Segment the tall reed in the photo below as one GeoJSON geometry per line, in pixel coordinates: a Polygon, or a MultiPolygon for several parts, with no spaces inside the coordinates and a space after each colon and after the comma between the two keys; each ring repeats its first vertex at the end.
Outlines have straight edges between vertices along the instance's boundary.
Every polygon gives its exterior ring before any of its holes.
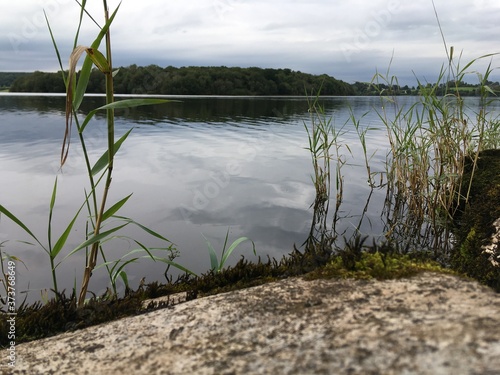
{"type": "MultiPolygon", "coordinates": [[[[473,173],[469,181],[462,182],[466,160],[476,161],[481,150],[493,144],[498,137],[490,136],[498,127],[498,120],[487,118],[490,90],[487,84],[487,79],[492,72],[490,65],[484,75],[479,75],[480,99],[480,107],[475,110],[467,107],[459,91],[458,82],[463,81],[470,67],[478,60],[492,55],[487,55],[471,61],[463,67],[453,61],[453,47],[449,54],[448,66],[442,68],[436,83],[431,85],[419,82],[420,94],[417,101],[408,108],[401,108],[396,97],[389,91],[379,93],[384,96],[382,110],[377,113],[386,127],[390,148],[386,170],[388,183],[385,214],[387,215],[387,237],[397,237],[399,241],[411,241],[416,248],[433,250],[434,257],[446,259],[453,239],[451,232],[452,220],[459,207],[468,201],[470,189],[462,189],[472,183],[473,173]],[[488,134],[489,142],[485,143],[485,134],[488,134]],[[444,88],[444,96],[437,95],[444,88]]],[[[372,81],[377,88],[382,81],[389,88],[393,87],[394,77],[377,73],[372,81]]]]}
{"type": "Polygon", "coordinates": [[[172,254],[176,254],[174,245],[165,237],[128,217],[119,216],[118,212],[131,197],[132,193],[112,204],[108,202],[109,192],[111,187],[115,155],[132,130],[131,129],[118,139],[115,138],[114,110],[144,105],[163,104],[170,101],[157,99],[131,99],[115,101],[113,93],[113,76],[119,72],[113,70],[111,48],[110,27],[119,9],[120,5],[109,15],[107,1],[103,0],[104,16],[104,25],[99,27],[98,35],[89,48],[78,43],[80,28],[85,17],[89,17],[93,23],[98,24],[86,9],[87,0],[83,0],[79,5],[80,13],[69,69],[66,75],[55,39],[49,21],[46,17],[48,27],[67,89],[66,100],[66,124],[61,154],[61,169],[68,158],[72,124],[76,125],[88,176],[89,186],[85,190],[85,196],[63,233],[54,242],[52,225],[53,213],[56,202],[58,181],[56,177],[50,201],[47,230],[48,236],[46,245],[28,228],[26,224],[6,208],[0,204],[0,212],[10,219],[25,231],[48,255],[50,261],[54,293],[59,296],[56,269],[65,259],[82,250],[86,250],[86,263],[83,270],[82,282],[77,305],[82,306],[85,302],[92,273],[97,267],[98,253],[102,258],[102,267],[106,267],[115,296],[117,292],[116,281],[119,276],[128,287],[128,281],[125,266],[142,258],[147,258],[154,261],[160,261],[188,273],[194,273],[174,262],[172,254]],[[131,239],[138,247],[114,262],[108,260],[102,245],[116,236],[117,232],[131,224],[137,226],[149,235],[166,243],[165,247],[149,248],[137,240],[131,239]],[[107,148],[99,159],[92,164],[85,138],[85,129],[98,111],[106,111],[107,135],[107,148]],[[103,73],[106,84],[106,105],[91,110],[81,122],[78,112],[84,98],[91,71],[95,65],[103,73]],[[66,256],[58,262],[56,260],[62,250],[66,248],[67,240],[84,207],[87,211],[86,236],[79,246],[67,252],[66,256]],[[81,56],[85,57],[80,73],[76,76],[76,66],[81,56]],[[103,40],[105,45],[103,54],[99,49],[103,40]],[[103,182],[102,192],[99,197],[98,189],[103,182]],[[160,252],[160,256],[154,255],[160,252]]]}
{"type": "Polygon", "coordinates": [[[308,97],[308,103],[310,118],[309,128],[306,123],[304,125],[307,133],[309,145],[306,149],[310,152],[313,169],[312,181],[315,188],[315,199],[312,205],[313,209],[313,218],[308,238],[305,242],[306,250],[327,254],[331,253],[333,245],[338,235],[337,226],[339,219],[339,213],[343,198],[344,184],[344,177],[342,173],[342,167],[347,163],[342,151],[345,145],[341,143],[341,138],[344,133],[343,126],[337,129],[332,118],[327,118],[323,107],[319,102],[319,93],[314,97],[308,97]],[[332,159],[334,163],[335,171],[333,175],[334,183],[333,187],[335,196],[335,208],[333,214],[331,227],[329,213],[332,190],[332,159]]]}
{"type": "MultiPolygon", "coordinates": [[[[381,109],[374,109],[383,123],[389,144],[389,149],[386,158],[385,172],[372,172],[371,161],[374,155],[368,153],[367,140],[372,132],[380,129],[362,125],[362,118],[356,118],[352,112],[349,120],[354,126],[361,144],[370,192],[362,215],[354,233],[354,239],[359,236],[362,222],[374,189],[386,188],[386,198],[382,215],[385,222],[384,235],[389,244],[397,245],[398,249],[422,251],[446,263],[453,245],[452,229],[457,211],[468,202],[475,168],[480,152],[487,148],[495,148],[500,144],[499,117],[489,112],[493,93],[488,84],[492,69],[490,63],[483,74],[475,73],[479,79],[479,106],[468,107],[460,92],[459,83],[465,80],[469,71],[477,61],[493,56],[492,54],[479,57],[462,66],[459,58],[455,60],[452,47],[448,53],[448,65],[442,68],[435,84],[426,84],[418,81],[419,95],[408,108],[401,105],[396,91],[399,87],[398,78],[390,75],[390,66],[385,74],[376,73],[371,83],[379,92],[382,102],[381,109]],[[471,160],[473,171],[467,181],[463,180],[466,166],[471,160]]],[[[340,233],[337,229],[344,188],[344,178],[341,171],[347,160],[342,154],[343,146],[350,153],[350,147],[339,142],[344,130],[335,127],[325,114],[316,97],[315,101],[309,100],[310,126],[306,127],[314,174],[312,178],[316,194],[310,233],[305,243],[307,249],[326,249],[330,251],[340,233]],[[334,193],[336,205],[330,229],[328,215],[330,200],[334,193]],[[335,175],[331,174],[332,160],[336,161],[335,175]],[[333,175],[336,183],[332,186],[333,175]]],[[[341,251],[339,244],[335,244],[336,251],[341,251]]]]}
{"type": "MultiPolygon", "coordinates": [[[[127,217],[120,216],[116,214],[130,198],[131,194],[108,207],[108,197],[112,180],[115,154],[126,139],[132,129],[127,132],[120,139],[115,140],[114,110],[120,108],[128,108],[144,105],[168,103],[168,100],[152,99],[133,99],[114,101],[114,95],[113,78],[117,71],[113,71],[111,46],[110,27],[120,6],[120,4],[110,16],[106,0],[103,0],[104,16],[104,25],[101,29],[97,38],[90,47],[77,45],[78,31],[75,40],[75,47],[70,57],[70,67],[67,82],[66,119],[66,130],[61,156],[61,167],[64,163],[68,154],[69,140],[66,135],[70,134],[72,119],[76,122],[80,139],[85,157],[90,189],[91,204],[87,198],[85,202],[90,215],[89,221],[92,232],[85,241],[67,255],[69,256],[82,249],[90,249],[87,254],[78,303],[79,307],[84,304],[93,270],[96,268],[99,250],[116,293],[115,282],[119,274],[127,285],[127,279],[123,269],[127,264],[136,261],[138,257],[126,260],[121,259],[114,262],[108,262],[101,245],[112,237],[115,232],[130,224],[135,224],[149,234],[169,244],[166,248],[149,248],[136,240],[132,240],[140,247],[126,255],[144,252],[145,256],[153,260],[159,260],[176,267],[186,272],[192,272],[172,261],[172,245],[170,241],[161,235],[127,217]],[[108,148],[91,169],[82,132],[98,110],[106,110],[108,148]],[[77,111],[83,99],[88,82],[92,66],[96,67],[104,74],[106,91],[106,105],[91,111],[80,125],[78,121],[77,111]],[[78,80],[76,80],[75,68],[79,59],[85,53],[85,60],[78,80]],[[99,183],[104,178],[104,185],[100,205],[97,204],[97,194],[96,189],[99,183]],[[153,255],[154,250],[167,251],[167,256],[159,257],[153,255]],[[98,49],[103,39],[105,44],[105,54],[101,53],[98,49]],[[111,225],[111,220],[118,221],[111,229],[103,230],[111,225]],[[102,173],[96,183],[95,179],[103,169],[102,173]]],[[[81,6],[80,27],[83,15],[87,14],[84,1],[81,6]]]]}

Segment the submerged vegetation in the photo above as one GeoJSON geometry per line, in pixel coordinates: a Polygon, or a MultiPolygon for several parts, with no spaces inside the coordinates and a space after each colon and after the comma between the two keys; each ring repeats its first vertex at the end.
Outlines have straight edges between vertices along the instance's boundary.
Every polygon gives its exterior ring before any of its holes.
{"type": "MultiPolygon", "coordinates": [[[[420,96],[410,108],[400,107],[394,87],[399,87],[395,76],[376,74],[370,87],[381,95],[381,109],[376,112],[383,123],[389,143],[384,171],[372,171],[367,142],[371,132],[381,130],[368,128],[353,114],[350,119],[358,135],[369,189],[385,192],[385,203],[382,215],[385,225],[384,232],[375,237],[365,236],[360,230],[368,203],[351,233],[339,227],[346,182],[343,171],[353,146],[343,143],[344,124],[338,127],[319,104],[319,89],[315,92],[308,86],[310,120],[305,125],[313,169],[312,178],[315,194],[310,232],[301,250],[296,248],[280,260],[269,259],[252,263],[242,258],[235,266],[225,268],[226,261],[238,245],[247,240],[253,242],[245,237],[238,238],[228,246],[228,230],[220,258],[207,240],[211,268],[206,274],[198,275],[175,262],[178,250],[166,237],[118,213],[131,197],[127,196],[111,204],[107,198],[111,188],[115,154],[126,140],[131,129],[116,141],[114,134],[114,109],[164,103],[168,101],[153,99],[114,100],[115,89],[122,83],[133,78],[125,71],[115,70],[112,65],[109,29],[118,10],[109,15],[104,1],[105,23],[90,47],[80,46],[76,35],[69,70],[65,71],[60,60],[62,80],[66,94],[66,127],[61,155],[61,168],[67,159],[72,124],[76,126],[88,177],[84,198],[61,235],[55,239],[52,228],[52,217],[56,203],[58,182],[56,177],[48,206],[47,241],[43,241],[6,207],[0,205],[0,213],[22,228],[30,239],[47,253],[51,266],[53,297],[29,306],[23,302],[17,308],[17,342],[30,340],[169,305],[169,301],[144,303],[146,299],[183,292],[188,299],[303,274],[308,278],[331,277],[391,278],[409,276],[422,271],[442,271],[450,268],[478,279],[500,290],[500,269],[484,249],[484,240],[493,234],[493,223],[500,215],[499,200],[499,166],[487,170],[495,163],[487,158],[498,153],[500,142],[500,119],[488,112],[493,90],[489,85],[490,67],[479,78],[478,91],[481,96],[479,108],[466,108],[458,82],[462,82],[476,60],[461,67],[449,50],[449,65],[443,68],[436,85],[419,84],[420,96]],[[175,281],[167,276],[167,283],[142,284],[135,291],[130,288],[124,267],[141,258],[163,262],[184,272],[175,281]],[[134,239],[129,240],[138,247],[117,260],[106,259],[105,245],[129,225],[135,225],[165,246],[152,248],[134,239]],[[57,270],[64,260],[77,252],[86,252],[81,287],[66,295],[57,284],[57,270]],[[98,111],[106,111],[108,143],[100,158],[91,162],[85,139],[85,129],[98,111]],[[106,92],[106,105],[92,110],[83,120],[78,116],[78,110],[85,94],[97,75],[106,92]],[[102,266],[108,271],[110,288],[106,294],[98,297],[88,290],[92,272],[102,266]],[[66,250],[67,240],[78,218],[86,213],[85,236],[77,248],[66,250]],[[119,298],[116,285],[120,279],[125,285],[125,295],[119,298]],[[85,57],[82,70],[76,75],[75,68],[81,56],[85,57]],[[478,183],[476,176],[485,171],[478,183]]],[[[11,254],[5,254],[0,243],[3,283],[7,296],[9,275],[2,262],[23,262],[11,254]]],[[[7,345],[7,326],[4,318],[0,327],[0,345],[7,345]]],[[[292,72],[263,70],[259,74],[272,76],[282,74],[293,76],[292,72]]],[[[329,81],[324,76],[321,93],[329,94],[329,81]]],[[[87,15],[83,0],[78,29],[87,15]]],[[[3,307],[9,306],[8,297],[1,296],[3,307]]],[[[280,83],[274,83],[279,94],[280,83]]],[[[57,45],[51,32],[56,51],[57,45]]],[[[233,77],[228,82],[238,81],[233,77]]]]}

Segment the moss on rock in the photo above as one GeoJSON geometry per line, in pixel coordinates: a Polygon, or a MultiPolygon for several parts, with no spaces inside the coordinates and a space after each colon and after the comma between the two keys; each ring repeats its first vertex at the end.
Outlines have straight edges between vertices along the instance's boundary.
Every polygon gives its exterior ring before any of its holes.
{"type": "Polygon", "coordinates": [[[459,213],[455,217],[455,232],[456,244],[451,255],[451,264],[454,269],[476,279],[500,292],[500,267],[496,266],[491,262],[490,255],[484,251],[484,246],[490,244],[495,231],[494,223],[500,216],[500,150],[485,150],[479,154],[478,162],[474,171],[472,162],[468,163],[463,179],[464,183],[462,191],[467,192],[469,182],[473,172],[473,176],[468,204],[463,206],[459,213]]]}
{"type": "Polygon", "coordinates": [[[377,279],[379,280],[404,278],[413,276],[423,272],[436,272],[453,274],[454,272],[448,269],[443,268],[436,262],[429,260],[423,261],[410,256],[395,253],[388,255],[378,251],[374,252],[362,252],[360,259],[355,262],[355,266],[351,269],[346,268],[341,256],[334,256],[329,263],[305,275],[304,278],[309,280],[318,279],[343,278],[368,279],[377,279]]]}

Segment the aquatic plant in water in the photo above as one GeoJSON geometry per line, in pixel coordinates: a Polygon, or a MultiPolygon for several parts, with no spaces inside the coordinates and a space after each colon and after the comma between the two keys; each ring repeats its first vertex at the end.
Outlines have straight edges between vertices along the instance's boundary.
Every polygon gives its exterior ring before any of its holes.
{"type": "Polygon", "coordinates": [[[241,237],[237,239],[226,249],[228,241],[229,229],[228,230],[225,237],[224,244],[221,253],[221,258],[219,262],[217,254],[211,243],[209,241],[203,234],[203,236],[206,242],[209,253],[211,266],[212,271],[219,272],[223,269],[226,262],[228,258],[241,243],[245,241],[250,241],[252,244],[252,249],[255,256],[256,254],[255,245],[253,241],[246,237],[241,237]]]}
{"type": "MultiPolygon", "coordinates": [[[[478,75],[480,82],[480,108],[467,108],[457,86],[447,86],[444,96],[437,96],[438,89],[449,82],[461,82],[476,59],[461,67],[459,62],[455,63],[453,59],[453,48],[450,48],[448,67],[442,69],[437,82],[431,86],[419,82],[420,94],[417,102],[408,109],[398,106],[397,97],[391,96],[391,92],[382,92],[383,108],[378,114],[386,127],[390,146],[386,170],[388,183],[386,204],[387,224],[387,237],[397,238],[401,241],[411,243],[414,248],[432,250],[435,258],[445,261],[453,244],[452,224],[453,218],[461,207],[469,201],[470,187],[474,178],[474,172],[468,176],[468,182],[463,180],[467,160],[473,160],[473,172],[480,152],[490,145],[493,141],[485,142],[484,134],[491,134],[492,127],[497,126],[497,118],[488,118],[489,93],[487,80],[491,72],[490,66],[484,75],[478,75]],[[388,109],[393,110],[392,114],[388,114],[388,109]]],[[[374,82],[385,81],[391,88],[395,78],[378,74],[374,78],[374,82]]],[[[492,55],[479,57],[480,60],[492,55]]]]}
{"type": "MultiPolygon", "coordinates": [[[[500,144],[499,120],[498,115],[490,114],[488,107],[496,99],[491,99],[492,91],[488,86],[488,79],[492,73],[491,62],[483,75],[478,73],[480,101],[479,108],[468,108],[461,96],[458,83],[463,81],[476,61],[491,57],[495,54],[482,56],[462,66],[459,58],[456,62],[452,47],[448,53],[448,66],[442,68],[436,83],[431,85],[419,82],[420,95],[408,109],[401,106],[393,89],[399,87],[397,76],[390,76],[390,66],[385,75],[376,73],[371,82],[374,88],[380,90],[381,109],[374,109],[385,127],[389,144],[384,172],[372,172],[370,162],[375,154],[368,155],[366,140],[370,133],[381,129],[368,126],[362,128],[361,121],[352,114],[350,119],[357,132],[364,158],[368,184],[371,188],[363,214],[354,229],[353,239],[343,238],[344,233],[337,233],[337,225],[344,186],[344,178],[341,171],[346,159],[340,150],[343,146],[339,140],[343,128],[337,129],[321,110],[316,101],[310,105],[311,119],[310,129],[306,126],[313,168],[313,182],[316,192],[313,208],[313,219],[310,234],[305,244],[307,249],[323,249],[345,255],[354,254],[348,247],[358,240],[364,213],[374,189],[384,189],[386,195],[382,217],[386,227],[379,236],[403,249],[427,255],[445,264],[450,265],[450,253],[455,245],[454,220],[464,205],[468,203],[479,155],[485,149],[496,147],[500,144]],[[336,160],[336,186],[330,186],[331,160],[336,160]],[[328,217],[329,203],[331,199],[337,203],[332,219],[328,217]],[[471,174],[465,174],[466,164],[471,161],[471,174]],[[444,97],[437,94],[444,86],[445,92],[444,97]]],[[[347,152],[352,155],[350,145],[344,145],[347,152]]]]}
{"type": "Polygon", "coordinates": [[[313,169],[312,181],[315,189],[315,199],[311,206],[313,210],[313,217],[308,238],[304,244],[307,251],[311,251],[326,255],[332,253],[332,247],[338,235],[336,225],[339,219],[339,211],[343,197],[344,177],[342,173],[342,168],[346,162],[341,150],[345,147],[348,151],[349,147],[341,143],[340,139],[344,132],[343,127],[338,129],[331,118],[326,117],[324,109],[318,102],[319,92],[315,95],[308,99],[310,118],[310,124],[304,123],[308,138],[308,145],[306,149],[310,152],[313,169]],[[329,225],[329,209],[332,190],[331,161],[336,160],[334,177],[335,201],[335,208],[332,221],[332,226],[329,225]]]}

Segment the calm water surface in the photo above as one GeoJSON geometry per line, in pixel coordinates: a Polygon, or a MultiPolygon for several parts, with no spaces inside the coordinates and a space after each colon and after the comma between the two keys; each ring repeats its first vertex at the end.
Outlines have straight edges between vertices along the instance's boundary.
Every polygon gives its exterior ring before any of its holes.
{"type": "MultiPolygon", "coordinates": [[[[314,199],[314,190],[311,181],[311,163],[304,123],[309,123],[308,103],[304,98],[251,97],[247,98],[184,97],[178,102],[117,112],[117,137],[134,127],[132,133],[117,154],[110,203],[134,193],[121,213],[159,232],[176,244],[181,256],[175,260],[196,272],[205,272],[210,266],[204,234],[219,252],[229,227],[231,242],[242,235],[255,241],[257,254],[265,259],[269,256],[278,258],[290,252],[295,244],[299,247],[307,237],[312,217],[310,206],[314,199]]],[[[64,97],[54,96],[4,95],[0,96],[0,203],[20,218],[46,243],[49,201],[56,174],[59,181],[53,232],[59,236],[82,203],[87,183],[80,145],[74,128],[68,163],[59,171],[60,148],[64,130],[64,97]]],[[[350,97],[322,98],[326,111],[339,129],[343,126],[342,142],[349,144],[352,155],[343,146],[345,187],[341,227],[348,232],[358,226],[369,194],[360,146],[354,127],[348,121],[351,108],[363,127],[381,128],[368,133],[369,154],[376,152],[372,159],[372,171],[382,171],[387,149],[386,137],[380,120],[373,109],[381,109],[380,98],[350,97]]],[[[18,264],[18,286],[30,290],[29,299],[38,299],[40,289],[51,288],[50,268],[47,254],[39,248],[15,240],[29,240],[22,231],[4,217],[0,219],[0,242],[5,241],[3,250],[22,259],[28,268],[18,264]]],[[[106,148],[106,132],[103,114],[99,114],[86,128],[87,145],[94,163],[106,148]]],[[[378,236],[384,231],[380,216],[385,191],[375,191],[361,226],[362,233],[378,236]]],[[[133,287],[144,275],[147,282],[164,281],[165,264],[143,261],[126,267],[133,287]]],[[[84,263],[83,254],[75,254],[60,264],[58,274],[60,288],[71,289],[76,276],[78,288],[84,263]]],[[[136,247],[132,242],[119,238],[104,245],[109,259],[114,260],[136,247]]],[[[84,216],[76,225],[68,245],[60,254],[59,261],[72,249],[84,240],[84,216]]],[[[109,284],[103,269],[94,272],[90,289],[98,294],[109,284]]],[[[163,244],[128,226],[125,233],[152,247],[163,244]]],[[[82,115],[105,102],[102,97],[90,97],[82,105],[82,115]]],[[[235,253],[230,263],[234,264],[242,254],[252,260],[251,246],[245,242],[235,253]]],[[[408,106],[415,98],[403,98],[408,106]]]]}

